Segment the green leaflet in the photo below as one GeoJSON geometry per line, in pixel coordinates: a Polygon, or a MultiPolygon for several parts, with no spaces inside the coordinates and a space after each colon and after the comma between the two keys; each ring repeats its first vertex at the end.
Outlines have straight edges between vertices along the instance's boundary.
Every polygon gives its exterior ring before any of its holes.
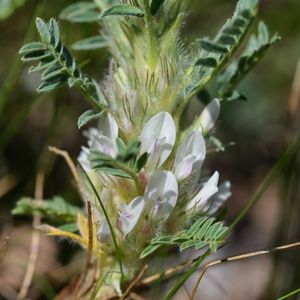
{"type": "Polygon", "coordinates": [[[38,88],[38,92],[47,92],[52,91],[66,84],[70,87],[78,86],[95,108],[101,111],[106,107],[107,103],[103,94],[95,80],[82,73],[71,53],[62,43],[60,36],[60,33],[57,21],[51,18],[48,24],[41,19],[37,17],[36,21],[36,25],[42,42],[34,42],[24,45],[19,52],[22,56],[22,61],[40,61],[37,65],[30,68],[28,73],[39,71],[43,71],[41,78],[42,82],[38,88]]]}
{"type": "Polygon", "coordinates": [[[4,20],[10,16],[18,7],[22,6],[25,2],[25,0],[1,0],[0,3],[0,21],[3,20],[4,20]]]}
{"type": "Polygon", "coordinates": [[[127,16],[142,17],[144,16],[144,12],[138,7],[127,4],[117,4],[119,5],[114,5],[110,7],[102,13],[100,18],[103,18],[109,16],[127,16]]]}
{"type": "Polygon", "coordinates": [[[90,156],[90,160],[92,164],[92,168],[98,172],[100,172],[119,177],[132,178],[136,177],[136,173],[140,171],[144,167],[147,162],[149,156],[147,152],[138,157],[140,142],[136,140],[134,140],[127,145],[119,138],[116,141],[118,149],[118,155],[115,159],[105,154],[98,151],[92,151],[90,156]]]}
{"type": "Polygon", "coordinates": [[[202,79],[192,88],[193,93],[208,83],[210,79],[212,79],[216,72],[220,71],[221,69],[232,56],[241,44],[253,20],[257,10],[257,0],[240,0],[237,5],[233,17],[226,22],[226,23],[221,29],[213,40],[205,39],[201,39],[200,42],[201,51],[200,56],[196,61],[195,65],[200,68],[200,74],[202,79]]]}
{"type": "Polygon", "coordinates": [[[224,226],[222,222],[216,222],[216,219],[205,216],[200,218],[188,229],[182,231],[174,235],[165,235],[159,236],[154,238],[141,254],[140,259],[144,258],[151,254],[160,248],[164,246],[171,246],[176,245],[180,247],[180,252],[190,248],[194,248],[197,250],[205,247],[209,247],[212,252],[215,252],[220,245],[224,242],[224,237],[227,230],[227,227],[224,226]]]}
{"type": "Polygon", "coordinates": [[[80,129],[88,123],[92,121],[97,119],[98,118],[102,115],[102,112],[99,113],[98,111],[94,110],[89,110],[85,112],[79,117],[77,124],[79,129],[80,129]]]}
{"type": "Polygon", "coordinates": [[[271,38],[267,27],[261,20],[258,25],[258,31],[257,35],[252,35],[249,40],[248,44],[245,50],[240,57],[237,62],[234,62],[226,68],[222,74],[218,78],[217,82],[219,86],[219,96],[226,99],[226,101],[246,100],[245,96],[240,93],[234,89],[238,84],[252,68],[256,65],[266,52],[272,45],[280,40],[280,37],[276,34],[271,38]]]}
{"type": "Polygon", "coordinates": [[[150,10],[151,14],[154,15],[158,12],[159,9],[165,1],[166,0],[153,0],[151,1],[150,10]]]}
{"type": "Polygon", "coordinates": [[[62,224],[76,222],[78,212],[79,213],[83,211],[79,207],[72,205],[68,203],[61,197],[55,196],[53,199],[41,201],[35,201],[30,198],[21,198],[17,203],[15,207],[12,212],[15,215],[33,215],[38,213],[42,215],[42,217],[53,220],[62,224]]]}
{"type": "Polygon", "coordinates": [[[99,15],[99,13],[97,5],[91,2],[85,1],[81,2],[79,2],[72,4],[67,7],[61,12],[59,16],[60,18],[71,22],[78,23],[85,23],[94,22],[98,21],[99,15]]]}
{"type": "Polygon", "coordinates": [[[51,41],[51,36],[50,31],[48,26],[41,18],[37,18],[36,21],[36,26],[40,36],[41,40],[46,43],[50,43],[51,41]]]}
{"type": "Polygon", "coordinates": [[[71,46],[72,48],[73,49],[78,51],[91,50],[107,47],[107,43],[106,39],[98,35],[97,36],[93,36],[76,42],[71,46]]]}

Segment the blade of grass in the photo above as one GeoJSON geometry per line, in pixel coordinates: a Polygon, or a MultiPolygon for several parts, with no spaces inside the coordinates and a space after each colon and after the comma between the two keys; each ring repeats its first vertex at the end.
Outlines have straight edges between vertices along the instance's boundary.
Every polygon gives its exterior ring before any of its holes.
{"type": "Polygon", "coordinates": [[[24,122],[25,121],[32,110],[44,97],[44,95],[39,95],[30,101],[26,102],[20,112],[9,124],[0,135],[0,152],[3,152],[14,136],[17,132],[20,127],[24,122]]]}
{"type": "Polygon", "coordinates": [[[284,295],[277,299],[278,300],[282,300],[290,298],[290,297],[295,295],[299,293],[300,293],[300,288],[298,289],[297,289],[293,291],[288,293],[289,294],[284,295]]]}
{"type": "MultiPolygon", "coordinates": [[[[22,68],[22,64],[18,53],[14,58],[10,68],[5,79],[4,80],[0,90],[0,117],[3,111],[11,93],[15,86],[19,77],[19,74],[22,68]]],[[[21,44],[24,45],[28,40],[32,40],[35,34],[35,20],[37,16],[42,14],[45,5],[45,1],[40,1],[35,7],[34,11],[30,20],[30,25],[26,26],[27,30],[25,33],[25,36],[21,44]]]]}
{"type": "Polygon", "coordinates": [[[293,142],[292,141],[286,150],[281,156],[267,175],[256,191],[245,206],[230,225],[226,234],[227,236],[231,232],[234,227],[239,223],[258,201],[264,193],[268,188],[272,182],[286,164],[295,156],[299,149],[300,141],[296,138],[293,142]]]}
{"type": "Polygon", "coordinates": [[[163,299],[164,300],[169,300],[173,298],[173,297],[177,292],[190,277],[198,268],[205,259],[207,257],[211,254],[210,250],[207,250],[203,255],[199,257],[199,258],[189,270],[184,273],[173,287],[163,299]]]}

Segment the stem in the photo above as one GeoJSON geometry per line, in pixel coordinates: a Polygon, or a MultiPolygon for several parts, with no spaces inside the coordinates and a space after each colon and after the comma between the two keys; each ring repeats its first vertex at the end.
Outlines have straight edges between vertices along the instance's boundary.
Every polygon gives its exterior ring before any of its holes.
{"type": "Polygon", "coordinates": [[[264,180],[250,199],[246,205],[234,220],[230,226],[229,227],[227,233],[231,232],[234,227],[243,219],[248,212],[257,202],[263,194],[267,189],[271,183],[278,174],[283,167],[285,165],[292,159],[297,152],[299,148],[300,144],[300,142],[297,138],[295,141],[291,143],[287,149],[269,172],[264,180]]]}
{"type": "MultiPolygon", "coordinates": [[[[5,107],[8,97],[16,84],[18,79],[18,75],[20,72],[22,65],[17,53],[13,63],[10,68],[7,76],[3,82],[0,92],[0,115],[1,115],[5,107]]],[[[31,40],[35,33],[34,31],[35,21],[36,16],[40,15],[42,12],[44,8],[45,2],[40,1],[42,2],[38,4],[37,4],[32,15],[27,31],[26,30],[25,36],[22,42],[22,45],[26,43],[26,41],[31,40]]]]}
{"type": "Polygon", "coordinates": [[[87,179],[95,194],[103,212],[105,218],[108,224],[111,234],[113,242],[116,252],[120,270],[121,276],[121,281],[124,282],[124,276],[122,263],[121,254],[120,250],[117,243],[116,238],[115,232],[111,223],[108,215],[104,205],[93,183],[88,175],[83,168],[79,162],[78,163],[83,173],[87,179]]]}
{"type": "Polygon", "coordinates": [[[148,65],[150,69],[151,72],[154,72],[156,67],[157,61],[156,53],[155,48],[155,37],[153,27],[152,17],[150,13],[149,5],[148,0],[143,0],[143,5],[145,16],[146,29],[147,33],[148,50],[147,57],[148,61],[148,65]]]}
{"type": "Polygon", "coordinates": [[[175,285],[168,293],[163,299],[164,300],[169,300],[173,298],[173,297],[181,287],[197,269],[204,260],[207,257],[211,254],[210,250],[207,250],[194,264],[188,271],[183,274],[179,280],[175,285]]]}
{"type": "MultiPolygon", "coordinates": [[[[97,101],[88,91],[84,83],[80,83],[79,88],[86,98],[90,103],[90,104],[98,110],[100,111],[104,111],[108,112],[108,108],[97,101]]],[[[63,66],[70,78],[76,79],[78,78],[74,76],[73,71],[69,68],[67,67],[66,62],[65,62],[61,59],[60,55],[58,55],[55,49],[52,45],[47,45],[48,47],[48,49],[55,58],[59,64],[63,66]]],[[[86,77],[83,75],[81,75],[82,78],[86,77]]]]}

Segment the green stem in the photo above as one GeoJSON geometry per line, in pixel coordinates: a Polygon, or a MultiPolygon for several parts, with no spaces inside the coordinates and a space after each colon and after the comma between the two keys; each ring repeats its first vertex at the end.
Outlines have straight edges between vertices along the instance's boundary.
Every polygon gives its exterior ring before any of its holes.
{"type": "MultiPolygon", "coordinates": [[[[18,79],[18,74],[20,73],[22,65],[17,53],[17,55],[14,59],[14,61],[10,68],[8,72],[8,74],[3,83],[1,87],[0,94],[0,115],[2,114],[6,104],[12,91],[16,84],[18,79]]],[[[22,45],[26,43],[26,41],[31,40],[35,33],[34,29],[35,23],[35,18],[42,13],[45,3],[44,1],[41,1],[41,3],[37,4],[32,15],[28,28],[25,34],[25,36],[22,42],[22,45]]]]}
{"type": "MultiPolygon", "coordinates": [[[[88,90],[84,83],[80,83],[79,88],[91,105],[95,108],[100,111],[104,111],[108,112],[108,108],[97,101],[93,96],[89,94],[88,90]]],[[[62,60],[60,55],[58,55],[55,49],[51,44],[47,45],[48,49],[51,53],[54,58],[55,56],[55,58],[60,65],[63,66],[70,78],[76,79],[71,69],[67,67],[66,62],[65,62],[62,60]]],[[[84,77],[84,75],[81,76],[84,77]]]]}
{"type": "Polygon", "coordinates": [[[150,13],[149,3],[148,0],[143,0],[143,5],[145,16],[146,30],[148,46],[148,51],[147,55],[148,65],[150,69],[151,72],[154,72],[156,67],[157,62],[157,58],[155,46],[155,38],[153,24],[152,17],[150,13]]]}
{"type": "Polygon", "coordinates": [[[31,101],[26,102],[23,109],[21,109],[20,113],[11,121],[0,135],[0,153],[4,150],[20,127],[26,119],[32,110],[34,106],[38,104],[42,99],[45,95],[38,95],[40,96],[36,97],[31,101]]]}
{"type": "Polygon", "coordinates": [[[210,250],[207,250],[193,265],[190,269],[183,274],[179,280],[175,285],[168,293],[163,299],[164,300],[169,300],[173,298],[173,297],[182,286],[190,277],[198,268],[205,259],[206,258],[211,254],[210,250]]]}
{"type": "Polygon", "coordinates": [[[284,295],[277,299],[278,300],[282,300],[290,298],[290,297],[295,295],[299,293],[300,293],[300,288],[298,289],[297,289],[285,295],[284,295]]]}
{"type": "Polygon", "coordinates": [[[289,145],[287,149],[273,167],[267,175],[264,180],[250,199],[246,205],[234,220],[231,224],[228,229],[228,233],[232,231],[235,226],[242,220],[249,211],[255,205],[274,179],[286,164],[294,157],[298,150],[300,145],[300,141],[297,139],[289,145]]]}
{"type": "Polygon", "coordinates": [[[108,215],[104,205],[93,183],[88,175],[83,168],[79,162],[78,162],[81,169],[87,179],[95,194],[100,205],[105,218],[108,224],[111,234],[113,242],[116,252],[120,270],[121,276],[121,280],[123,284],[124,281],[124,275],[122,263],[121,253],[117,243],[115,232],[111,223],[108,215]]]}

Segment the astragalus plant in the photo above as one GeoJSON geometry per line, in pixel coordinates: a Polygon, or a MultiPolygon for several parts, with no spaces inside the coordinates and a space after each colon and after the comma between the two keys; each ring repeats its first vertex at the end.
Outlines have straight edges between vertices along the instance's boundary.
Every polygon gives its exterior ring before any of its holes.
{"type": "Polygon", "coordinates": [[[99,124],[84,131],[87,140],[78,157],[77,182],[84,204],[82,209],[72,206],[59,197],[43,202],[34,202],[29,199],[21,199],[14,210],[15,214],[38,213],[64,227],[41,226],[48,234],[72,239],[88,251],[90,262],[85,271],[86,280],[81,279],[73,292],[75,297],[82,299],[100,299],[111,295],[122,296],[128,285],[146,264],[151,264],[151,259],[159,254],[170,255],[178,248],[182,252],[188,249],[200,250],[204,257],[216,251],[223,243],[229,232],[222,220],[219,210],[231,193],[229,182],[219,183],[219,172],[205,170],[205,159],[210,151],[224,150],[223,144],[212,134],[222,106],[227,101],[245,100],[245,96],[236,90],[236,86],[270,46],[279,39],[277,35],[270,37],[264,22],[258,23],[258,32],[250,36],[249,42],[239,56],[234,55],[244,40],[257,13],[257,0],[239,0],[233,15],[225,24],[213,39],[201,38],[187,42],[181,32],[188,15],[190,1],[160,0],[136,0],[119,2],[115,0],[97,0],[75,3],[64,9],[60,15],[61,19],[76,23],[99,22],[101,34],[76,42],[73,46],[74,50],[86,50],[107,47],[111,56],[106,74],[100,83],[83,72],[71,53],[62,42],[58,24],[54,18],[47,22],[37,18],[36,23],[41,40],[27,44],[19,51],[24,62],[38,61],[28,71],[41,73],[41,83],[37,92],[49,92],[62,86],[77,87],[94,108],[79,116],[78,125],[80,129],[95,120],[99,124]],[[186,120],[186,112],[191,103],[199,102],[202,106],[194,120],[186,120]]]}

